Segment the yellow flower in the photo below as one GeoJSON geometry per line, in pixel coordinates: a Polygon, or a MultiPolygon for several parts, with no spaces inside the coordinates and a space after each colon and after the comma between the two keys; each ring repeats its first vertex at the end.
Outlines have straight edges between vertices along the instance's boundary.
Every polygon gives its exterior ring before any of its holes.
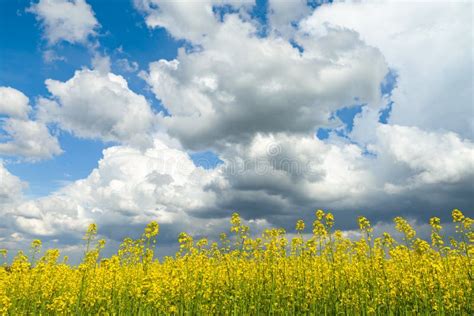
{"type": "Polygon", "coordinates": [[[145,236],[148,240],[149,239],[158,235],[159,233],[159,225],[156,221],[152,221],[146,226],[145,231],[145,236]]]}
{"type": "Polygon", "coordinates": [[[320,209],[318,211],[317,209],[315,216],[316,214],[316,218],[319,220],[322,220],[324,216],[324,211],[320,209]]]}
{"type": "Polygon", "coordinates": [[[411,226],[404,218],[400,217],[396,217],[394,220],[394,221],[396,224],[396,229],[401,232],[405,234],[405,238],[408,240],[410,240],[414,238],[416,234],[416,232],[411,226]]]}
{"type": "Polygon", "coordinates": [[[86,233],[84,237],[85,240],[89,239],[89,240],[93,238],[97,233],[97,225],[94,223],[90,223],[88,227],[86,233]]]}
{"type": "Polygon", "coordinates": [[[463,214],[460,210],[456,209],[455,208],[452,212],[453,223],[454,222],[460,222],[464,219],[464,215],[463,214]]]}
{"type": "Polygon", "coordinates": [[[370,228],[370,223],[368,219],[362,216],[360,216],[359,218],[358,216],[358,221],[360,230],[367,230],[365,229],[370,228]]]}
{"type": "MultiPolygon", "coordinates": [[[[370,222],[365,216],[358,219],[359,228],[367,235],[356,242],[347,237],[352,234],[336,230],[332,235],[331,230],[334,220],[332,214],[320,211],[313,224],[313,235],[305,241],[301,233],[305,226],[302,220],[296,222],[297,236],[288,236],[284,228],[267,228],[260,234],[252,234],[248,226],[243,226],[238,214],[232,214],[231,223],[237,233],[229,238],[223,232],[220,245],[203,237],[194,243],[192,236],[184,232],[178,235],[180,247],[176,255],[153,261],[154,253],[149,240],[159,233],[159,225],[153,222],[147,225],[143,234],[139,239],[125,238],[116,253],[109,257],[100,257],[100,251],[105,245],[105,239],[95,241],[97,226],[90,226],[86,234],[87,250],[80,265],[69,265],[65,256],[61,261],[59,249],[47,249],[36,264],[33,256],[19,252],[12,261],[0,267],[0,315],[76,315],[112,315],[133,314],[156,315],[242,315],[345,314],[349,315],[390,314],[434,314],[473,315],[472,258],[474,254],[472,219],[456,212],[455,217],[462,235],[452,239],[452,245],[442,245],[440,218],[433,217],[430,221],[432,233],[437,242],[433,248],[423,239],[415,238],[416,232],[406,220],[400,217],[394,219],[396,229],[404,234],[405,244],[398,244],[388,232],[372,237],[370,222]]],[[[30,244],[33,250],[41,249],[41,241],[35,240],[30,244]]],[[[0,254],[6,257],[6,250],[0,250],[0,254]]]]}
{"type": "Polygon", "coordinates": [[[436,217],[432,217],[431,219],[430,217],[430,225],[431,225],[433,229],[440,230],[442,228],[440,224],[440,218],[436,217]]]}
{"type": "Polygon", "coordinates": [[[334,217],[332,213],[327,213],[325,216],[325,220],[327,227],[331,228],[334,224],[334,217]]]}
{"type": "Polygon", "coordinates": [[[31,244],[31,248],[36,250],[37,249],[41,248],[42,243],[41,240],[36,239],[34,240],[33,240],[31,244]]]}
{"type": "Polygon", "coordinates": [[[297,221],[296,226],[296,231],[301,232],[304,230],[305,226],[305,225],[304,221],[300,219],[300,220],[297,221]]]}

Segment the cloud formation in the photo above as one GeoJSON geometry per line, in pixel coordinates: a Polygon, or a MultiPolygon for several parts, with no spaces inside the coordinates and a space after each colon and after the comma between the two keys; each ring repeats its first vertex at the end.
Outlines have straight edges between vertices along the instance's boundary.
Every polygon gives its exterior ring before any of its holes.
{"type": "Polygon", "coordinates": [[[44,36],[51,46],[59,42],[64,41],[68,42],[72,44],[78,43],[83,44],[87,42],[89,38],[95,36],[97,28],[100,26],[90,5],[84,0],[41,0],[37,3],[33,3],[28,10],[36,15],[37,20],[40,21],[44,31],[44,36]]]}
{"type": "Polygon", "coordinates": [[[311,13],[312,9],[308,4],[308,1],[304,0],[287,1],[273,0],[268,1],[268,10],[269,24],[273,32],[275,32],[286,37],[291,37],[294,33],[297,23],[303,18],[307,16],[311,13]]]}
{"type": "MultiPolygon", "coordinates": [[[[156,219],[164,226],[164,240],[169,243],[181,231],[215,234],[233,211],[239,211],[256,229],[278,224],[290,229],[298,218],[310,219],[315,208],[332,209],[344,229],[353,230],[356,215],[370,215],[382,228],[395,215],[405,214],[417,223],[454,206],[471,211],[474,188],[474,161],[471,56],[472,31],[469,27],[472,16],[469,4],[459,3],[438,5],[375,3],[347,3],[325,4],[313,10],[301,2],[289,14],[285,4],[270,1],[268,15],[268,32],[262,35],[260,23],[251,17],[248,3],[209,1],[184,6],[181,2],[135,0],[135,5],[144,15],[147,26],[165,28],[174,38],[187,40],[190,47],[180,50],[173,60],[156,60],[140,75],[168,113],[156,114],[143,95],[130,89],[126,78],[110,73],[110,58],[96,54],[94,70],[83,68],[66,81],[47,79],[46,86],[50,95],[39,99],[35,122],[28,119],[31,110],[24,95],[9,88],[1,89],[0,112],[9,117],[4,122],[4,130],[13,138],[2,150],[33,156],[48,156],[37,151],[52,146],[37,140],[31,141],[41,148],[28,147],[29,142],[19,140],[20,131],[37,129],[23,139],[49,135],[46,124],[54,124],[78,137],[117,143],[105,150],[97,166],[86,178],[78,180],[43,198],[28,200],[21,195],[22,182],[0,165],[0,174],[8,183],[0,194],[9,206],[2,209],[10,230],[8,238],[40,236],[51,239],[60,237],[69,242],[77,240],[88,223],[97,221],[104,235],[117,240],[149,220],[156,219]],[[211,170],[196,167],[187,152],[213,150],[224,163],[211,170]],[[340,119],[337,112],[355,105],[361,110],[354,118],[340,119]],[[327,128],[329,137],[321,140],[316,135],[318,128],[327,128]],[[387,77],[394,74],[397,78],[385,92],[387,77]],[[388,117],[383,121],[380,114],[385,111],[388,117]]],[[[122,67],[134,72],[137,67],[124,61],[122,67]]]]}
{"type": "Polygon", "coordinates": [[[0,115],[5,115],[16,118],[27,118],[29,110],[29,100],[27,96],[22,93],[22,92],[10,87],[0,87],[0,115]]]}
{"type": "Polygon", "coordinates": [[[40,122],[35,121],[10,118],[0,122],[0,127],[7,136],[7,141],[3,142],[0,142],[0,154],[9,155],[15,155],[22,156],[29,160],[46,159],[51,158],[62,153],[62,151],[57,138],[51,135],[46,125],[40,122]]]}
{"type": "Polygon", "coordinates": [[[70,132],[79,137],[95,139],[100,139],[106,142],[117,142],[129,144],[144,148],[152,144],[151,133],[153,129],[155,115],[145,97],[130,90],[127,82],[123,77],[106,71],[84,69],[75,72],[74,76],[65,82],[50,79],[46,80],[46,86],[51,95],[50,99],[43,98],[39,100],[40,116],[45,121],[57,123],[61,129],[70,132]]]}
{"type": "Polygon", "coordinates": [[[428,4],[420,2],[406,2],[402,3],[388,2],[368,3],[338,3],[321,6],[309,17],[300,23],[302,31],[311,33],[316,32],[326,23],[330,25],[349,28],[360,34],[360,38],[369,45],[376,47],[380,50],[390,67],[395,70],[400,79],[392,92],[391,99],[394,103],[389,119],[389,123],[418,127],[422,129],[452,131],[472,140],[474,135],[474,109],[473,105],[472,44],[474,40],[472,26],[472,3],[466,2],[436,2],[428,4]]]}
{"type": "MultiPolygon", "coordinates": [[[[218,210],[237,209],[249,218],[263,218],[278,222],[277,218],[296,218],[300,213],[292,214],[295,209],[305,210],[321,206],[341,210],[364,208],[373,212],[383,204],[388,210],[379,216],[386,221],[391,211],[403,209],[412,217],[423,216],[419,210],[458,206],[473,206],[470,197],[473,187],[472,107],[472,80],[470,73],[469,43],[458,34],[469,34],[470,12],[467,5],[432,6],[428,18],[419,5],[367,4],[340,4],[324,4],[304,19],[301,14],[280,17],[278,3],[270,12],[273,29],[267,36],[261,37],[256,26],[236,14],[226,15],[218,27],[199,40],[199,49],[180,52],[174,61],[161,60],[150,64],[149,72],[143,76],[172,116],[162,118],[170,134],[179,139],[185,148],[196,150],[213,148],[223,161],[224,186],[215,188],[221,197],[216,208],[203,211],[202,217],[221,216],[218,210]],[[335,117],[336,111],[355,104],[362,106],[351,128],[335,117]],[[329,139],[322,141],[313,136],[319,127],[336,127],[329,139]],[[398,74],[391,91],[381,93],[390,69],[391,74],[398,74]],[[381,110],[389,112],[388,124],[381,124],[381,110]],[[444,59],[454,46],[459,57],[444,59]],[[387,29],[378,27],[384,18],[391,22],[387,29]],[[460,19],[454,24],[447,23],[453,14],[460,19]],[[370,20],[366,16],[378,16],[381,20],[370,20]],[[433,30],[440,30],[440,38],[434,36],[433,30]],[[342,136],[334,131],[346,130],[342,136]],[[274,156],[268,148],[277,149],[274,156]]],[[[167,8],[157,3],[160,14],[167,15],[167,8]]],[[[312,12],[308,7],[300,12],[312,12]]]]}
{"type": "Polygon", "coordinates": [[[14,202],[19,200],[22,194],[22,191],[25,185],[19,178],[11,174],[4,166],[3,162],[0,160],[0,177],[2,185],[0,187],[0,211],[2,210],[2,206],[9,203],[14,202]]]}
{"type": "Polygon", "coordinates": [[[373,146],[380,159],[385,159],[393,161],[392,166],[385,166],[386,169],[402,169],[397,167],[396,164],[402,165],[402,167],[408,167],[410,173],[402,175],[403,182],[399,185],[395,185],[389,182],[385,184],[385,188],[389,193],[394,190],[402,190],[413,189],[428,184],[457,183],[469,179],[474,179],[474,144],[469,140],[460,138],[459,135],[452,132],[443,133],[431,132],[426,132],[415,127],[409,127],[397,125],[379,125],[376,133],[380,141],[373,146]]]}
{"type": "Polygon", "coordinates": [[[229,143],[237,143],[249,140],[257,133],[269,133],[284,132],[306,134],[314,133],[318,127],[329,126],[331,114],[338,109],[356,104],[366,104],[377,107],[380,99],[380,84],[388,70],[383,57],[378,50],[363,43],[355,32],[330,28],[324,30],[324,34],[308,38],[306,42],[313,42],[318,44],[305,46],[302,53],[287,41],[278,37],[259,38],[255,35],[256,29],[252,24],[243,21],[236,15],[229,15],[215,32],[203,42],[201,51],[187,53],[182,50],[174,61],[161,60],[150,64],[150,71],[143,76],[171,115],[162,119],[170,134],[179,139],[187,148],[196,149],[217,148],[229,143]]]}
{"type": "MultiPolygon", "coordinates": [[[[179,230],[187,226],[192,227],[190,216],[193,210],[212,205],[215,195],[205,189],[206,185],[220,176],[218,170],[206,170],[195,166],[186,153],[170,148],[157,138],[153,146],[143,152],[129,146],[115,146],[105,150],[97,168],[93,170],[87,178],[75,182],[47,197],[20,202],[4,214],[14,224],[14,230],[28,236],[50,238],[61,236],[65,242],[78,240],[89,223],[95,222],[102,228],[101,232],[108,237],[120,240],[125,232],[133,232],[133,228],[152,220],[157,220],[163,225],[177,234],[179,230]]],[[[13,189],[8,191],[8,197],[17,193],[13,189]]],[[[14,189],[19,186],[15,181],[12,185],[14,189]]]]}
{"type": "Polygon", "coordinates": [[[207,0],[196,2],[192,2],[153,0],[134,0],[135,7],[145,15],[145,21],[148,27],[153,28],[159,27],[164,28],[173,36],[178,39],[186,39],[195,43],[199,43],[204,40],[214,32],[220,28],[219,18],[214,9],[218,7],[229,6],[234,10],[252,6],[255,2],[251,0],[240,0],[236,1],[230,0],[207,0]]]}
{"type": "Polygon", "coordinates": [[[12,156],[20,156],[28,160],[33,160],[48,159],[63,152],[56,137],[51,134],[47,126],[42,121],[29,120],[29,113],[33,112],[29,104],[29,99],[22,92],[10,87],[0,87],[0,154],[12,156]]]}
{"type": "Polygon", "coordinates": [[[276,225],[286,225],[308,215],[307,211],[320,207],[331,209],[341,218],[343,224],[354,220],[354,211],[364,213],[383,221],[390,220],[393,214],[404,212],[411,218],[425,219],[427,212],[435,212],[452,206],[469,208],[471,202],[470,193],[474,188],[474,148],[472,142],[452,133],[425,132],[417,128],[379,123],[376,127],[374,140],[369,147],[370,153],[356,144],[335,137],[326,142],[313,137],[304,137],[282,133],[267,136],[257,135],[249,145],[233,146],[222,153],[224,185],[215,189],[221,197],[216,208],[220,213],[212,209],[207,211],[216,216],[224,216],[226,209],[233,208],[238,210],[248,218],[263,218],[276,225]]]}

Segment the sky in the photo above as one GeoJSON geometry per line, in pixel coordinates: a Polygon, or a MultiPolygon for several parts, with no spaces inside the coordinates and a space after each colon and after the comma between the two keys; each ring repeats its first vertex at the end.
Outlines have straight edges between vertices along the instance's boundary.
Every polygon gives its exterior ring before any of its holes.
{"type": "Polygon", "coordinates": [[[338,228],[350,233],[357,229],[356,219],[360,214],[370,217],[378,228],[387,230],[394,216],[404,215],[422,232],[428,233],[426,223],[432,215],[448,221],[451,209],[458,208],[473,216],[474,197],[473,12],[472,2],[398,2],[232,1],[203,0],[195,3],[154,0],[13,0],[0,2],[0,216],[0,247],[14,251],[25,248],[36,237],[74,257],[81,253],[80,239],[88,224],[95,222],[112,250],[125,236],[137,234],[152,219],[161,224],[160,244],[162,254],[171,253],[180,231],[211,238],[228,229],[230,214],[238,211],[255,232],[277,226],[292,231],[297,219],[311,221],[317,208],[333,211],[338,228]]]}

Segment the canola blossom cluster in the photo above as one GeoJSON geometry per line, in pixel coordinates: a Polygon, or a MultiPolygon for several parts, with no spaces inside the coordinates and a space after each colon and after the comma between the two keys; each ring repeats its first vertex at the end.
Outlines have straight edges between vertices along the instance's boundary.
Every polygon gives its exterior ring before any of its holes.
{"type": "MultiPolygon", "coordinates": [[[[97,225],[91,224],[85,236],[85,254],[81,264],[70,266],[57,249],[41,251],[41,240],[32,241],[30,255],[19,252],[11,264],[4,263],[0,270],[0,314],[5,315],[201,315],[364,315],[473,315],[474,240],[473,219],[465,216],[458,209],[452,212],[453,221],[456,226],[456,236],[444,236],[439,218],[431,218],[431,241],[420,240],[408,221],[400,217],[394,219],[396,229],[402,237],[397,239],[386,233],[375,237],[369,219],[359,216],[360,240],[351,240],[334,228],[334,216],[319,209],[312,225],[312,235],[305,232],[305,223],[300,219],[296,224],[296,234],[290,239],[283,229],[267,229],[258,237],[252,237],[248,226],[244,225],[238,214],[233,214],[231,221],[231,235],[221,234],[220,241],[211,243],[206,239],[196,240],[185,232],[179,235],[180,248],[176,255],[159,260],[154,257],[159,226],[156,222],[149,223],[140,239],[124,239],[117,253],[109,258],[101,258],[101,251],[105,245],[105,240],[97,240],[97,225]]],[[[0,252],[6,259],[6,250],[0,252]]]]}

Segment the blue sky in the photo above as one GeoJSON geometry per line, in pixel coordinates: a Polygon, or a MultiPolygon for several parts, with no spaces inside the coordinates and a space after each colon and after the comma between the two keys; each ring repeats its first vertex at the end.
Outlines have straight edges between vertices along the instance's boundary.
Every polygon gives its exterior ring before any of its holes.
{"type": "Polygon", "coordinates": [[[275,226],[289,227],[299,218],[309,220],[316,208],[333,210],[341,229],[354,230],[356,215],[367,215],[382,228],[395,215],[405,215],[421,227],[431,214],[447,218],[449,208],[473,209],[474,145],[471,40],[472,3],[394,5],[389,2],[338,3],[313,1],[290,2],[266,0],[241,2],[205,0],[190,3],[155,0],[17,0],[0,2],[0,214],[5,220],[0,225],[0,247],[12,248],[33,238],[45,238],[63,245],[75,245],[87,223],[96,222],[103,230],[103,235],[116,241],[146,222],[155,219],[162,223],[164,243],[172,244],[180,230],[212,235],[221,231],[233,211],[240,212],[245,221],[257,229],[275,226]]]}

